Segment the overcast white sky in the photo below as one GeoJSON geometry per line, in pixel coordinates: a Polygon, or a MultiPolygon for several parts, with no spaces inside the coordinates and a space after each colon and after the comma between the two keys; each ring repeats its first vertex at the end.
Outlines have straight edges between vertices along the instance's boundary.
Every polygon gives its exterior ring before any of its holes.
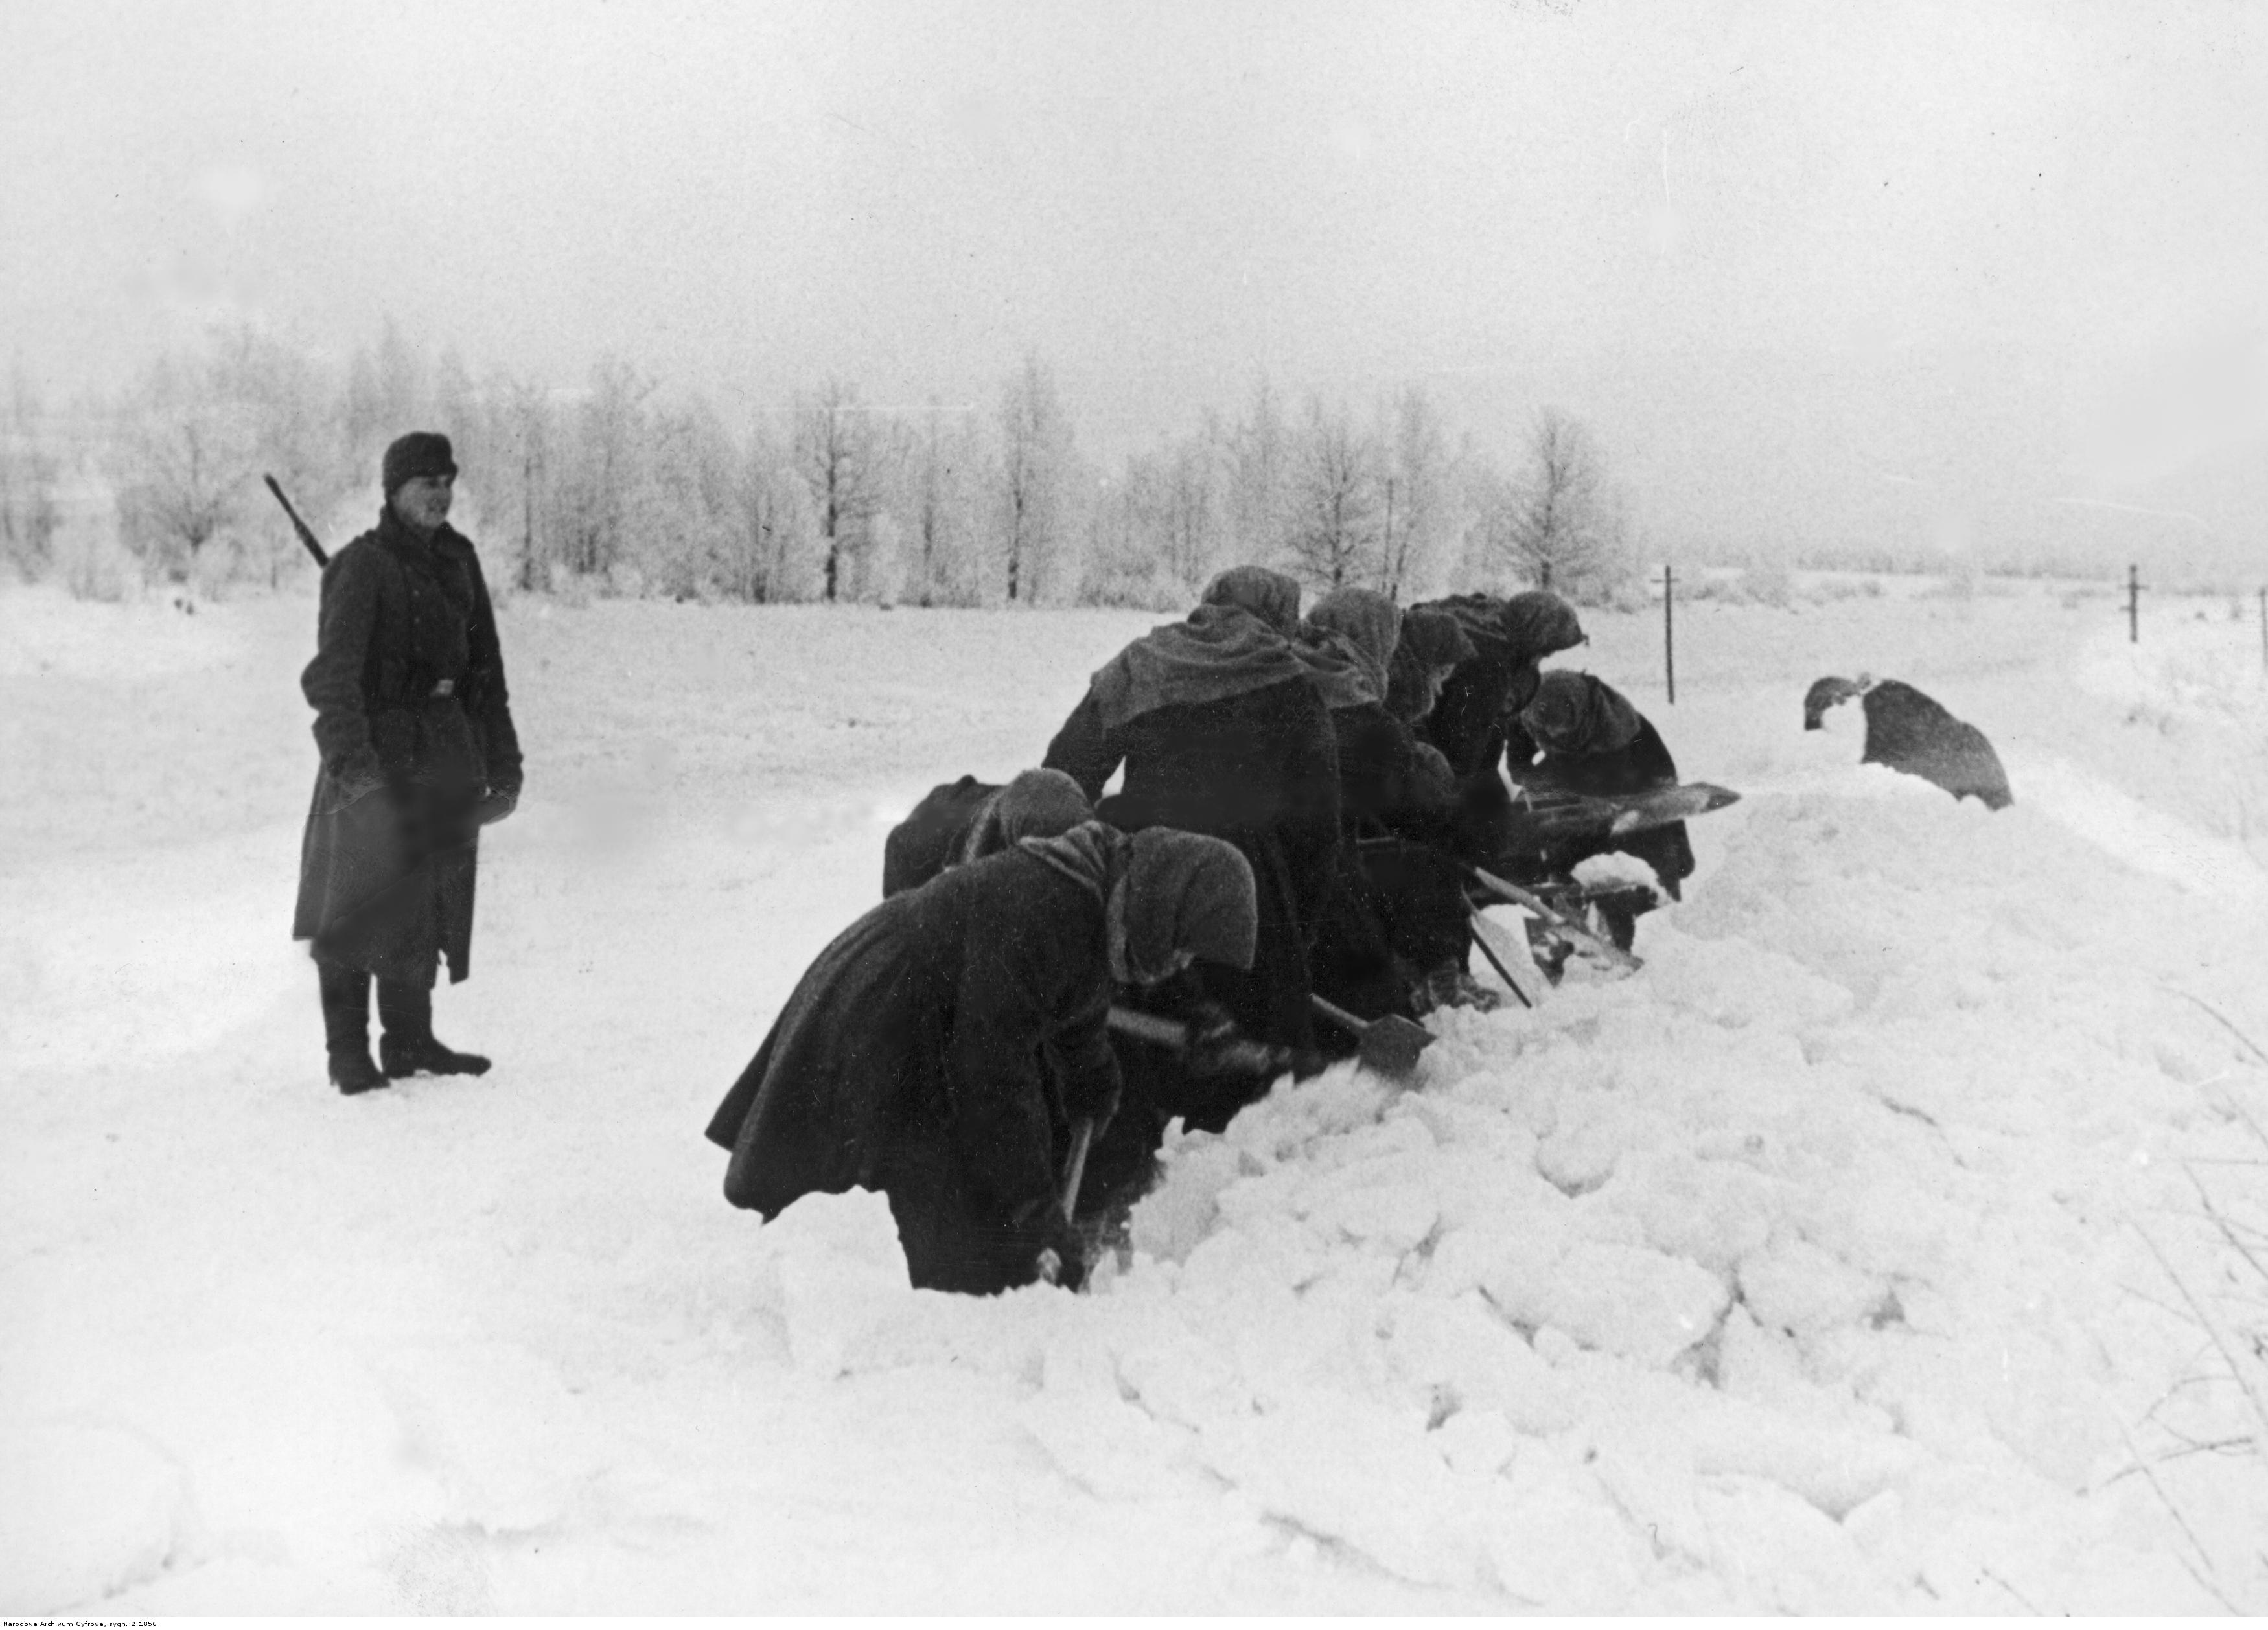
{"type": "Polygon", "coordinates": [[[2268,560],[2268,4],[1744,4],[1452,3],[897,4],[132,4],[4,0],[0,18],[0,337],[54,402],[109,387],[217,315],[244,315],[335,356],[373,340],[387,312],[424,346],[569,385],[610,349],[741,414],[839,374],[876,401],[984,400],[1028,349],[1051,361],[1094,452],[1111,457],[1241,399],[1256,376],[1362,402],[1410,380],[1430,385],[1456,423],[1504,444],[1543,400],[1593,422],[1663,550],[1684,535],[1778,541],[2146,535],[2268,560]]]}

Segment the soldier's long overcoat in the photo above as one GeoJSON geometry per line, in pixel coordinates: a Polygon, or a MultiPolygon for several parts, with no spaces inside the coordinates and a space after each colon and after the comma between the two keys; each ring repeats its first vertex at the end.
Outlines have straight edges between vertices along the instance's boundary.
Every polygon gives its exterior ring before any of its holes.
{"type": "Polygon", "coordinates": [[[490,596],[473,545],[447,525],[422,540],[387,508],[376,529],[356,539],[330,560],[322,577],[317,653],[301,677],[320,759],[304,836],[293,937],[313,941],[319,958],[424,988],[435,982],[437,952],[456,982],[469,974],[477,842],[474,811],[485,792],[519,789],[523,767],[490,596]]]}

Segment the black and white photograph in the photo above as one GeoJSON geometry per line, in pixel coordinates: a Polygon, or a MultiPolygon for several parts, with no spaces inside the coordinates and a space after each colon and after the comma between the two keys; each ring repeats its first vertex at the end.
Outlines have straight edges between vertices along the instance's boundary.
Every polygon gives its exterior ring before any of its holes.
{"type": "Polygon", "coordinates": [[[12,1623],[448,1616],[2268,1615],[2268,4],[2218,0],[4,0],[0,48],[0,1608],[12,1623]]]}

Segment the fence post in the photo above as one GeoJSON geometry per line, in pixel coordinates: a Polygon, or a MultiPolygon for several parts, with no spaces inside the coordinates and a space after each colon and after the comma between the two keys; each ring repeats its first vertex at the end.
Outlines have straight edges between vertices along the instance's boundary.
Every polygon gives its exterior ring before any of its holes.
{"type": "Polygon", "coordinates": [[[2128,608],[2130,625],[2130,643],[2139,643],[2139,566],[2130,564],[2128,608]]]}
{"type": "MultiPolygon", "coordinates": [[[[1674,614],[1673,611],[1674,579],[1671,567],[1666,562],[1663,569],[1664,609],[1665,666],[1668,703],[1674,706],[1675,699],[1674,643],[1674,614]]],[[[2268,606],[2268,591],[2264,591],[2264,606],[2268,606]]]]}

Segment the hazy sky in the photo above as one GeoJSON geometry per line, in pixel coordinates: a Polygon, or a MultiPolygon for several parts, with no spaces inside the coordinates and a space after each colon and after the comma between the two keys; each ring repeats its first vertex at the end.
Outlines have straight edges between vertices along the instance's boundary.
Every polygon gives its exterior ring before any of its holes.
{"type": "Polygon", "coordinates": [[[1270,378],[1292,405],[1311,388],[1362,404],[1411,381],[1432,387],[1454,422],[1506,446],[1544,400],[1590,419],[1664,550],[1682,535],[1765,541],[2058,539],[2073,529],[2268,554],[2268,4],[427,4],[0,3],[0,337],[53,402],[110,387],[216,316],[245,316],[332,356],[372,341],[387,312],[423,345],[568,385],[609,349],[742,415],[838,374],[879,401],[985,401],[1027,349],[1053,363],[1094,452],[1115,458],[1270,378]]]}

